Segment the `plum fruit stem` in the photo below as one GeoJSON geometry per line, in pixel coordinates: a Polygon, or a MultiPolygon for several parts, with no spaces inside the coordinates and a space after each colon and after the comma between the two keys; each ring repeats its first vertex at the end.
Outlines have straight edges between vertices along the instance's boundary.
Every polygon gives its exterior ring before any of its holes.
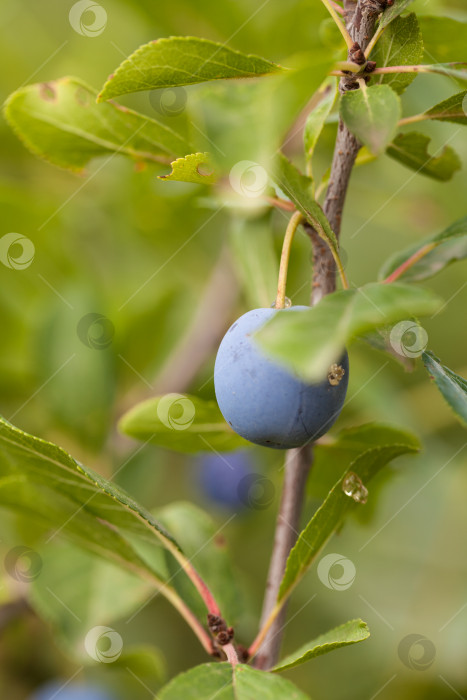
{"type": "Polygon", "coordinates": [[[349,49],[353,46],[353,41],[345,25],[337,13],[333,3],[330,2],[330,0],[322,0],[322,2],[330,14],[335,23],[343,37],[345,41],[348,48],[349,49]]]}
{"type": "Polygon", "coordinates": [[[291,217],[288,224],[284,238],[279,269],[278,286],[275,308],[280,309],[285,308],[286,289],[287,275],[291,249],[292,244],[296,230],[304,218],[300,211],[296,211],[291,217]]]}
{"type": "MultiPolygon", "coordinates": [[[[300,531],[300,521],[305,485],[312,459],[311,446],[288,451],[286,462],[284,483],[264,601],[259,632],[249,651],[255,656],[255,666],[265,670],[274,666],[278,659],[283,634],[286,596],[279,601],[279,592],[289,554],[300,531]]],[[[343,207],[353,166],[361,145],[340,118],[336,139],[328,187],[323,207],[326,216],[337,238],[340,232],[343,207]]],[[[344,0],[344,15],[346,22],[346,32],[357,45],[363,53],[375,31],[376,20],[386,4],[375,0],[359,0],[355,3],[344,0]]],[[[336,263],[331,248],[323,244],[319,234],[310,223],[304,222],[305,229],[311,238],[315,257],[321,264],[313,267],[313,284],[311,304],[315,304],[325,295],[336,290],[336,263]]],[[[344,74],[338,87],[341,94],[356,87],[351,75],[344,74]]],[[[353,61],[351,47],[346,39],[349,50],[348,60],[353,61]]]]}
{"type": "Polygon", "coordinates": [[[364,53],[366,59],[368,59],[373,49],[378,41],[385,30],[387,26],[380,26],[375,32],[368,45],[364,53]]]}

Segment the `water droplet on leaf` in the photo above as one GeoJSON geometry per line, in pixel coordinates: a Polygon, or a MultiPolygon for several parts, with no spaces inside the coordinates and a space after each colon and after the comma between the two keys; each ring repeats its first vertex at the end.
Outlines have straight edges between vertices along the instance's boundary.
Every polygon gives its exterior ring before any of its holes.
{"type": "Polygon", "coordinates": [[[364,485],[359,476],[355,473],[351,471],[347,473],[342,482],[342,489],[344,493],[358,503],[366,504],[368,497],[368,489],[364,485]]]}

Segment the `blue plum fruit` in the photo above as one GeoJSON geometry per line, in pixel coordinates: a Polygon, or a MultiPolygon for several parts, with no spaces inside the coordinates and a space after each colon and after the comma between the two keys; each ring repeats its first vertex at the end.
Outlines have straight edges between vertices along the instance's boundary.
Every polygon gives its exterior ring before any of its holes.
{"type": "Polygon", "coordinates": [[[260,308],[247,312],[232,325],[222,340],[216,358],[214,374],[215,391],[219,407],[225,419],[239,435],[256,444],[281,449],[287,449],[301,446],[318,438],[328,431],[341,412],[345,399],[348,384],[349,368],[347,352],[333,368],[333,373],[323,381],[314,384],[305,382],[291,371],[265,355],[254,340],[254,333],[276,314],[309,309],[303,305],[288,309],[260,308]]]}
{"type": "Polygon", "coordinates": [[[239,450],[235,452],[223,453],[205,453],[199,456],[199,482],[205,494],[209,499],[222,507],[237,513],[248,510],[263,510],[269,507],[275,498],[275,489],[272,481],[262,474],[254,471],[250,453],[246,450],[239,450]]]}
{"type": "Polygon", "coordinates": [[[55,680],[47,683],[39,688],[28,700],[59,700],[116,700],[104,691],[94,685],[80,684],[69,684],[65,678],[64,680],[55,680]]]}
{"type": "Polygon", "coordinates": [[[198,481],[204,493],[208,499],[222,507],[230,510],[239,511],[245,508],[245,503],[241,496],[240,486],[252,473],[252,465],[246,450],[240,450],[235,452],[221,453],[204,453],[198,457],[198,481]]]}

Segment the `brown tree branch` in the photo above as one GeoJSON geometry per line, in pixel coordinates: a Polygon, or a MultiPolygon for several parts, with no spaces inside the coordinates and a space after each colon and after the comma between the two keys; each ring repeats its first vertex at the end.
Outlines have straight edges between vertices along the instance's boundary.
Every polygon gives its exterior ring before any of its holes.
{"type": "MultiPolygon", "coordinates": [[[[302,510],[304,490],[312,460],[312,453],[311,446],[307,445],[301,448],[292,449],[287,452],[285,468],[285,474],[281,500],[277,521],[272,555],[269,568],[260,624],[260,629],[264,625],[276,603],[280,583],[284,574],[285,566],[288,556],[296,540],[300,527],[300,515],[302,510]]],[[[267,634],[254,663],[257,668],[264,669],[270,668],[278,659],[282,638],[282,630],[284,625],[286,612],[285,604],[267,634]]]]}
{"type": "MultiPolygon", "coordinates": [[[[289,553],[295,542],[299,531],[304,489],[312,460],[312,446],[307,446],[287,452],[284,482],[264,600],[260,628],[261,629],[274,608],[289,553]]],[[[336,140],[329,183],[323,209],[337,237],[340,232],[342,214],[351,172],[361,145],[340,119],[336,140]]],[[[362,65],[366,60],[363,53],[373,34],[377,17],[386,5],[386,0],[360,0],[355,4],[345,0],[344,5],[346,24],[352,39],[356,42],[348,54],[348,60],[362,65]]],[[[315,304],[325,295],[334,291],[336,283],[336,270],[334,261],[329,249],[318,236],[311,226],[305,224],[312,241],[314,262],[311,304],[315,304]]],[[[283,633],[286,610],[285,605],[266,634],[255,659],[255,666],[265,670],[271,668],[278,660],[283,633]]],[[[347,75],[341,79],[339,87],[340,92],[359,88],[355,78],[347,75]]]]}
{"type": "MultiPolygon", "coordinates": [[[[340,118],[338,128],[328,188],[323,208],[336,237],[340,235],[342,215],[351,172],[361,145],[340,118]]],[[[376,20],[386,4],[378,0],[359,0],[354,10],[348,1],[345,5],[349,32],[358,46],[348,52],[348,60],[358,63],[363,59],[358,52],[363,52],[367,46],[374,32],[376,20]]],[[[319,263],[314,267],[314,274],[312,296],[312,304],[316,303],[324,296],[334,291],[336,286],[335,264],[329,248],[322,250],[317,254],[317,246],[316,235],[311,226],[306,226],[312,240],[315,260],[319,259],[319,263]]],[[[341,94],[349,90],[359,88],[353,76],[346,76],[341,78],[339,88],[341,94]]]]}

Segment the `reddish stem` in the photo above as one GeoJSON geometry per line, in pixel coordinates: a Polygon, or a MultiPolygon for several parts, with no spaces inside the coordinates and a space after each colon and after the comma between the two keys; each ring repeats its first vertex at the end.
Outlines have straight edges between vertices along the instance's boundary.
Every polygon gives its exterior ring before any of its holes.
{"type": "Polygon", "coordinates": [[[198,591],[206,606],[208,613],[218,616],[222,616],[216,601],[208,586],[194,568],[189,562],[184,562],[183,567],[186,573],[198,591]]]}
{"type": "Polygon", "coordinates": [[[266,196],[263,198],[271,205],[284,210],[289,211],[295,211],[295,206],[292,202],[278,198],[266,196]]]}
{"type": "Polygon", "coordinates": [[[399,278],[411,267],[419,260],[436,247],[437,243],[427,243],[412,255],[390,274],[382,283],[386,284],[391,283],[395,281],[399,278]]]}
{"type": "Polygon", "coordinates": [[[334,9],[338,12],[343,15],[344,14],[344,10],[342,6],[341,6],[336,2],[333,1],[335,0],[329,0],[330,3],[334,9]]]}
{"type": "Polygon", "coordinates": [[[238,656],[234,645],[231,643],[223,646],[222,648],[227,657],[228,662],[231,664],[234,669],[239,662],[238,656]]]}

